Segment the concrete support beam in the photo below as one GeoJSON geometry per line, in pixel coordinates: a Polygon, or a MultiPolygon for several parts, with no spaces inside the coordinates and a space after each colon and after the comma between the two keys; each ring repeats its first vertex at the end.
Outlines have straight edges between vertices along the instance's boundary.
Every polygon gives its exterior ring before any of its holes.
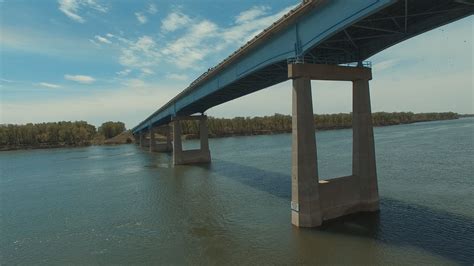
{"type": "Polygon", "coordinates": [[[320,209],[318,179],[317,156],[313,110],[312,106],[311,84],[309,79],[303,78],[293,79],[292,106],[292,200],[291,204],[292,210],[292,224],[299,227],[313,227],[321,225],[322,219],[320,209]]]}
{"type": "Polygon", "coordinates": [[[358,80],[353,82],[353,164],[353,176],[359,180],[361,206],[361,210],[368,211],[375,211],[379,209],[379,200],[377,179],[374,138],[371,109],[369,86],[368,80],[358,80]]]}
{"type": "Polygon", "coordinates": [[[173,119],[173,161],[174,165],[190,164],[199,163],[207,163],[211,162],[210,150],[209,149],[208,140],[207,117],[203,116],[198,117],[196,116],[191,116],[190,119],[193,120],[199,120],[200,128],[200,149],[192,150],[183,150],[182,145],[182,131],[180,121],[186,119],[186,117],[181,117],[173,119]]]}
{"type": "Polygon", "coordinates": [[[289,64],[288,67],[288,77],[292,79],[301,78],[306,78],[312,80],[344,81],[363,80],[372,80],[372,73],[370,68],[362,67],[353,67],[333,65],[317,64],[289,64]]]}

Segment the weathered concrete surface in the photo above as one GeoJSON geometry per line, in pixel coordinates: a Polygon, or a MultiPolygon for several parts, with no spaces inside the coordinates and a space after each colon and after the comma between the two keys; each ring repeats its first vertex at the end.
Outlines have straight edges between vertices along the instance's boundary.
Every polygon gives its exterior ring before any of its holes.
{"type": "Polygon", "coordinates": [[[208,141],[207,116],[192,116],[190,117],[181,117],[173,119],[173,164],[176,165],[188,164],[203,163],[207,163],[211,162],[211,158],[208,141]],[[182,147],[182,134],[180,121],[186,119],[199,120],[200,130],[200,149],[192,150],[188,150],[184,151],[182,147]]]}
{"type": "Polygon", "coordinates": [[[370,68],[360,67],[354,67],[333,65],[317,64],[289,64],[288,67],[288,77],[292,79],[301,78],[306,78],[312,80],[344,81],[363,80],[372,80],[372,73],[370,68]]]}
{"type": "Polygon", "coordinates": [[[373,129],[370,104],[369,81],[372,77],[371,70],[367,68],[360,68],[319,65],[300,64],[296,65],[289,65],[289,76],[293,77],[292,128],[292,224],[299,227],[313,227],[320,226],[322,222],[357,212],[368,211],[377,211],[379,206],[373,129]],[[311,79],[317,79],[328,80],[340,79],[345,81],[349,80],[353,81],[353,172],[351,176],[319,181],[317,162],[317,155],[311,92],[311,79]]]}
{"type": "Polygon", "coordinates": [[[292,106],[292,205],[292,223],[299,227],[314,227],[322,224],[319,197],[317,157],[313,109],[312,107],[311,84],[309,79],[303,78],[293,79],[292,106]]]}
{"type": "Polygon", "coordinates": [[[142,147],[143,147],[144,143],[144,133],[139,133],[139,146],[142,147]]]}
{"type": "Polygon", "coordinates": [[[372,119],[369,86],[368,80],[357,80],[353,82],[353,171],[353,176],[359,180],[360,196],[361,204],[363,205],[362,209],[368,211],[374,211],[379,209],[379,200],[377,179],[375,153],[375,149],[372,119]]]}
{"type": "Polygon", "coordinates": [[[149,130],[149,152],[154,152],[156,147],[155,132],[154,128],[152,127],[150,127],[149,130]]]}
{"type": "Polygon", "coordinates": [[[171,152],[173,149],[171,139],[170,126],[167,125],[157,128],[153,131],[153,141],[149,143],[153,143],[153,148],[150,147],[150,151],[157,152],[171,152]],[[162,142],[157,141],[155,133],[159,133],[165,136],[166,139],[164,143],[162,142]]]}

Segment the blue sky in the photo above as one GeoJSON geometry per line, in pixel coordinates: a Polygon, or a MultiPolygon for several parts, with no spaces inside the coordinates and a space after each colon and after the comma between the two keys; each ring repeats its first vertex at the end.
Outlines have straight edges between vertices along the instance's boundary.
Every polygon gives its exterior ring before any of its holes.
{"type": "MultiPolygon", "coordinates": [[[[1,54],[0,76],[1,104],[1,123],[21,123],[66,120],[86,120],[96,125],[109,120],[122,120],[131,128],[173,97],[204,71],[217,63],[299,2],[299,0],[195,0],[168,1],[160,0],[41,0],[0,0],[1,54]]],[[[473,113],[473,17],[471,16],[397,45],[371,58],[373,65],[374,79],[371,83],[373,111],[412,111],[416,112],[451,111],[462,113],[473,113]]],[[[287,114],[291,112],[291,84],[286,82],[210,109],[207,114],[220,117],[268,115],[278,112],[287,114]]],[[[315,113],[351,112],[351,83],[331,82],[313,82],[313,98],[315,113]]]]}

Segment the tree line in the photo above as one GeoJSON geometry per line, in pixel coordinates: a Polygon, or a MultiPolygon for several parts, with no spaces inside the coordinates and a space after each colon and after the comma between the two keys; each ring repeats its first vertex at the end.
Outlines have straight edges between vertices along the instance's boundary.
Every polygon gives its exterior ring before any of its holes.
{"type": "Polygon", "coordinates": [[[96,139],[107,139],[115,136],[125,131],[125,125],[121,122],[109,122],[103,123],[97,131],[95,126],[83,121],[69,122],[64,121],[60,122],[40,123],[35,124],[31,123],[23,125],[14,125],[10,124],[6,125],[0,125],[0,149],[40,148],[45,147],[78,146],[91,145],[96,139]]]}
{"type": "MultiPolygon", "coordinates": [[[[291,132],[292,126],[292,119],[291,115],[274,114],[273,116],[255,117],[216,118],[212,117],[208,117],[208,123],[209,133],[211,137],[216,137],[238,135],[254,135],[280,133],[287,133],[291,132]]],[[[423,113],[401,112],[388,113],[386,112],[377,112],[372,114],[373,122],[373,126],[382,126],[404,124],[427,121],[455,119],[459,118],[458,114],[453,112],[437,113],[423,113]]],[[[339,114],[330,114],[314,115],[314,122],[317,130],[343,129],[352,127],[352,113],[341,113],[339,114]]],[[[184,134],[195,135],[199,134],[198,121],[182,121],[182,129],[184,134]]]]}
{"type": "MultiPolygon", "coordinates": [[[[0,125],[0,150],[31,148],[43,148],[69,146],[82,146],[94,144],[115,143],[128,143],[129,134],[121,135],[127,142],[123,140],[107,142],[127,130],[123,122],[105,122],[98,129],[84,121],[68,122],[60,122],[17,125],[0,125]]],[[[208,121],[209,133],[211,137],[219,137],[241,135],[256,135],[282,133],[290,133],[292,126],[292,119],[291,115],[275,114],[273,116],[253,117],[217,118],[209,117],[208,121]]],[[[424,113],[400,112],[394,113],[378,112],[372,114],[374,126],[381,126],[411,123],[425,121],[456,119],[460,117],[457,113],[450,112],[444,113],[424,113]]],[[[348,113],[324,114],[314,116],[314,122],[317,130],[342,129],[352,127],[352,114],[348,113]]],[[[183,133],[191,137],[197,137],[199,133],[199,126],[197,121],[181,121],[183,133]]]]}

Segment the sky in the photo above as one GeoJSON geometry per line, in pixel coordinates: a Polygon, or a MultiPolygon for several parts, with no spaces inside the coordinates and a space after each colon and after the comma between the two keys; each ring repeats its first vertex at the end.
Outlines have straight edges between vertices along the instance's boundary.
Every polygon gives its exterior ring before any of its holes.
{"type": "MultiPolygon", "coordinates": [[[[299,0],[43,0],[0,0],[0,123],[22,124],[26,123],[85,120],[97,126],[106,121],[124,121],[128,128],[132,128],[185,88],[204,71],[218,63],[264,28],[268,26],[300,2],[299,0]]],[[[445,112],[474,113],[473,62],[473,15],[396,45],[370,58],[373,66],[373,79],[370,84],[373,111],[445,112]]],[[[287,81],[210,109],[205,113],[216,117],[257,116],[291,113],[291,82],[287,81]]],[[[350,112],[352,107],[351,84],[346,82],[326,82],[312,81],[314,113],[331,113],[350,112]]]]}

